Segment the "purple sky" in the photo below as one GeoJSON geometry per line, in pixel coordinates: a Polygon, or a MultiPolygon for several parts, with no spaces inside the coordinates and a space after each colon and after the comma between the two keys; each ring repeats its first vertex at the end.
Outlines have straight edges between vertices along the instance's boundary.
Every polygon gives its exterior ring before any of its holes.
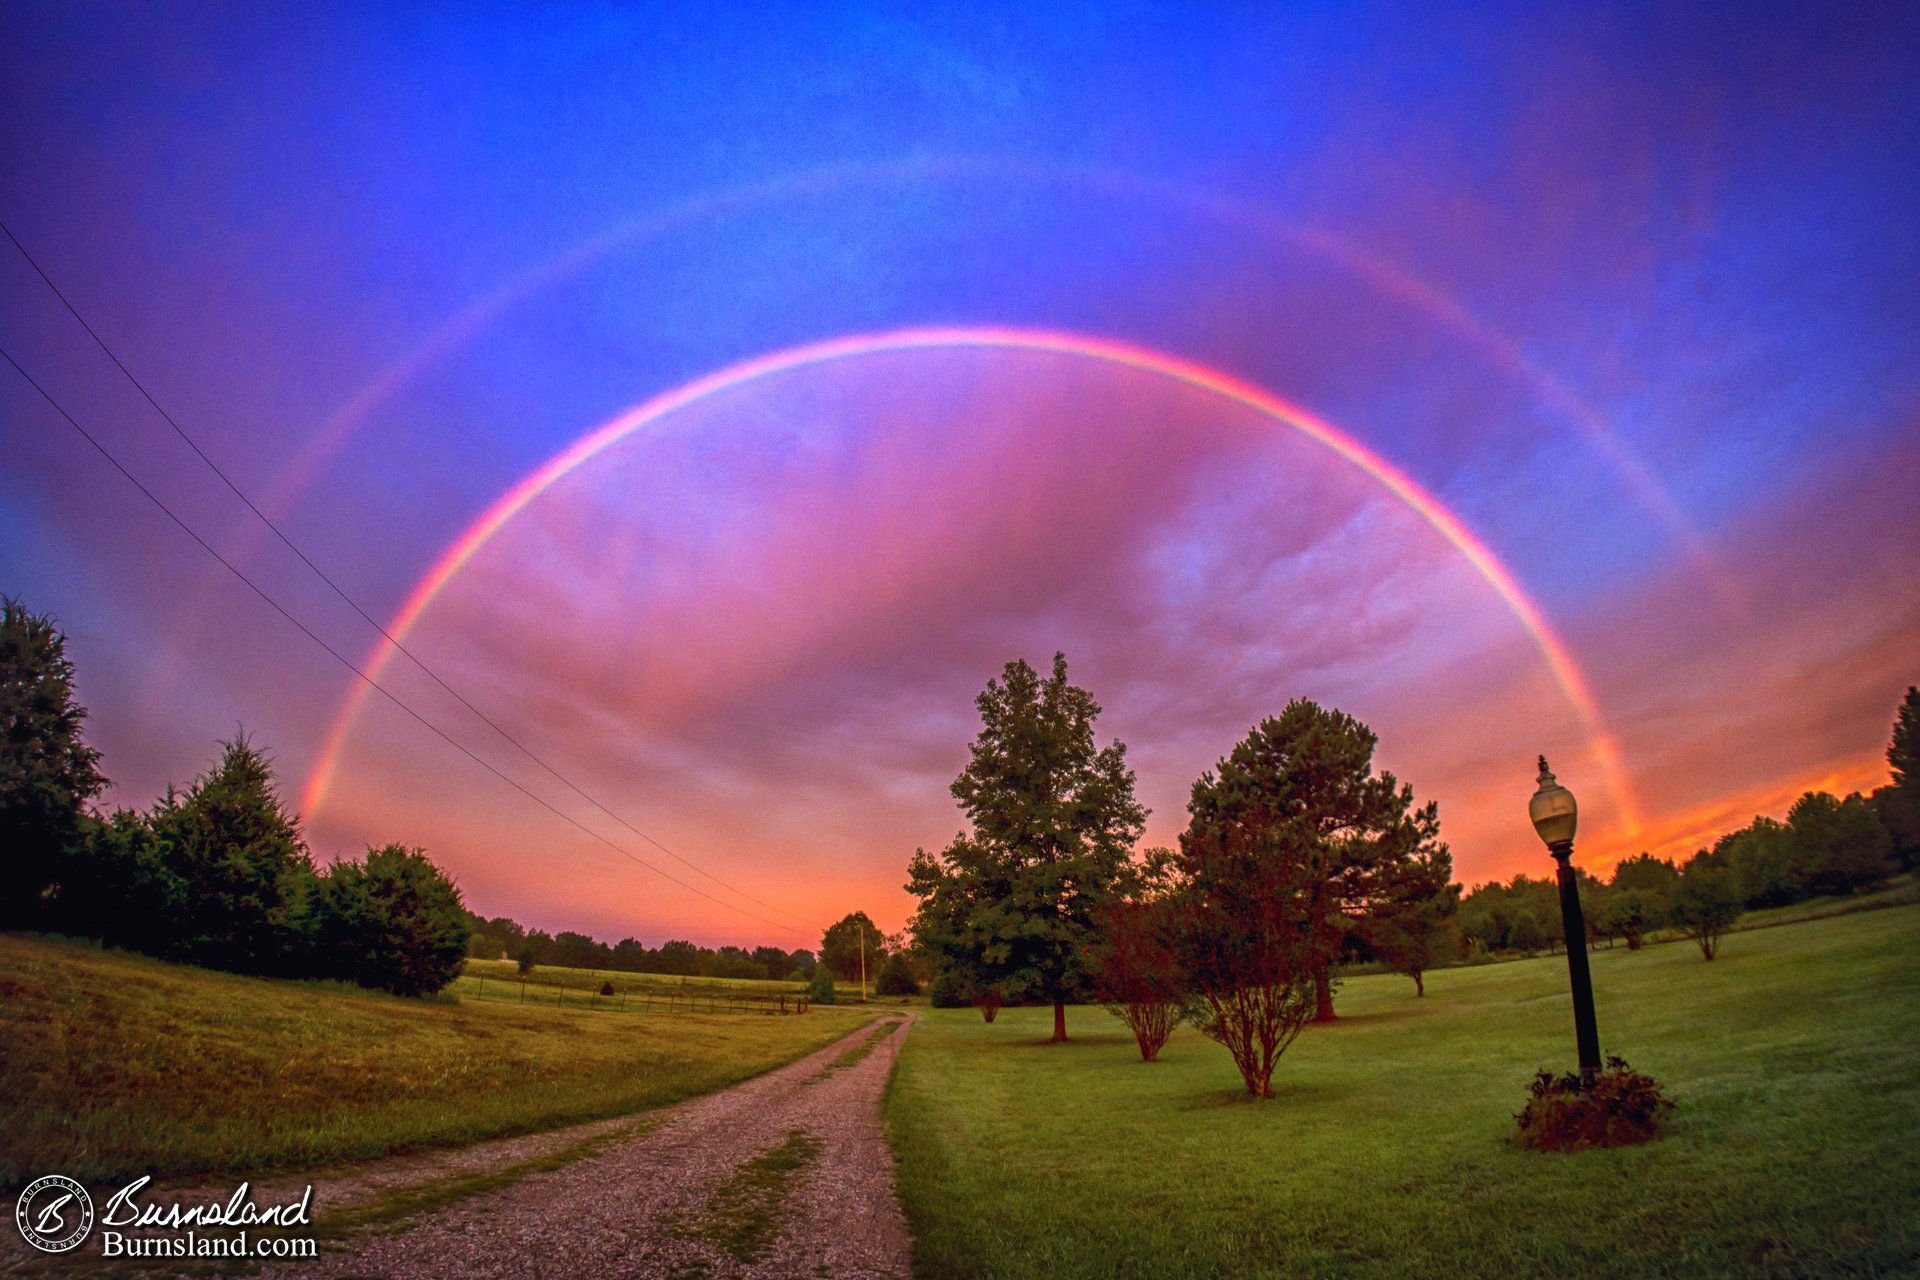
{"type": "MultiPolygon", "coordinates": [[[[975,726],[971,698],[1004,661],[1063,650],[1132,752],[1155,843],[1176,838],[1192,777],[1293,695],[1318,697],[1374,725],[1383,763],[1439,804],[1460,877],[1473,882],[1546,866],[1522,814],[1539,750],[1583,798],[1582,859],[1598,867],[1642,847],[1679,854],[1813,786],[1876,786],[1894,703],[1920,676],[1920,147],[1920,23],[1910,9],[1544,7],[1113,13],[1111,6],[907,20],[841,7],[708,15],[331,9],[290,20],[239,7],[148,19],[111,7],[14,5],[0,57],[0,217],[179,422],[371,613],[389,619],[463,530],[540,464],[624,411],[739,361],[845,335],[933,325],[1084,333],[1221,371],[1316,413],[1428,491],[1513,573],[1590,683],[1642,819],[1615,803],[1592,738],[1518,619],[1451,544],[1374,479],[1300,433],[1188,384],[1095,360],[1017,351],[893,351],[794,371],[698,399],[553,485],[487,544],[423,615],[407,643],[468,698],[624,818],[762,904],[732,911],[656,877],[529,801],[390,708],[356,716],[308,835],[323,858],[392,839],[427,846],[481,910],[604,935],[802,944],[850,908],[899,926],[906,856],[959,826],[947,789],[975,726]]],[[[276,753],[290,798],[302,794],[355,679],[222,570],[105,463],[9,369],[0,369],[0,585],[65,625],[117,803],[146,804],[242,724],[276,753]]],[[[377,638],[204,470],[2,242],[0,343],[167,502],[304,622],[358,662],[377,638]]],[[[610,823],[401,662],[393,691],[502,770],[633,852],[732,898],[610,823]]]]}

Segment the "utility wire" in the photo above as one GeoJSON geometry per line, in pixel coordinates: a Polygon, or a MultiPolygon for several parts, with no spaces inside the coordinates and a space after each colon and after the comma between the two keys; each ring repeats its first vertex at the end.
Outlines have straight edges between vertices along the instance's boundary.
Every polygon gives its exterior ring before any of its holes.
{"type": "Polygon", "coordinates": [[[292,625],[379,694],[478,765],[557,816],[619,854],[675,884],[729,910],[790,933],[793,926],[758,915],[715,896],[659,868],[576,819],[491,764],[408,705],[310,629],[216,549],[131,472],[110,450],[88,431],[2,347],[0,354],[36,392],[119,472],[190,537],[292,625]]]}
{"type": "Polygon", "coordinates": [[[240,501],[315,575],[399,652],[488,727],[556,779],[622,827],[695,872],[748,902],[818,929],[820,925],[758,899],[710,873],[640,829],[581,788],[472,703],[406,647],[322,569],[225,473],[138,379],[70,301],[9,228],[0,221],[0,229],[77,322],[169,426],[240,501]]]}

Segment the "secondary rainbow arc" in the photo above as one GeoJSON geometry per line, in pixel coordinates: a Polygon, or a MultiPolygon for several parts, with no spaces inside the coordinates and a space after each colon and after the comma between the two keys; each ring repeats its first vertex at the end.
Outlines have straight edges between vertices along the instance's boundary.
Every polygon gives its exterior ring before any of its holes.
{"type": "MultiPolygon", "coordinates": [[[[1307,410],[1232,375],[1180,357],[1122,341],[1067,332],[996,327],[929,327],[847,336],[789,348],[737,363],[658,395],[584,435],[515,484],[461,533],[421,578],[386,629],[402,643],[439,594],[489,540],[550,486],[627,436],[707,396],[777,374],[834,361],[898,351],[968,348],[1059,354],[1101,361],[1169,378],[1236,403],[1283,424],[1326,447],[1383,486],[1457,550],[1504,603],[1539,650],[1553,678],[1581,721],[1629,834],[1643,825],[1618,746],[1582,671],[1544,613],[1495,553],[1433,494],[1360,441],[1307,410]]],[[[310,819],[324,804],[353,725],[372,689],[358,681],[342,704],[303,789],[301,809],[310,819]]],[[[363,664],[368,676],[377,681],[395,656],[396,648],[382,638],[363,664]]]]}

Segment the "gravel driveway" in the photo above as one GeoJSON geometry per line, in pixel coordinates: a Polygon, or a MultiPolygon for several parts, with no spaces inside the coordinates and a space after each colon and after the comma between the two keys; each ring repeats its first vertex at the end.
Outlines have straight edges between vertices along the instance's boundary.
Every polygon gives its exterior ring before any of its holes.
{"type": "MultiPolygon", "coordinates": [[[[880,1096],[911,1017],[885,1019],[793,1063],[728,1089],[652,1113],[658,1123],[554,1170],[529,1173],[503,1188],[473,1195],[406,1221],[395,1230],[358,1236],[326,1250],[318,1261],[287,1262],[257,1274],[303,1280],[317,1276],[450,1277],[909,1277],[909,1234],[894,1194],[893,1163],[881,1129],[880,1096]]],[[[314,1188],[323,1227],[330,1188],[322,1182],[314,1188]]]]}

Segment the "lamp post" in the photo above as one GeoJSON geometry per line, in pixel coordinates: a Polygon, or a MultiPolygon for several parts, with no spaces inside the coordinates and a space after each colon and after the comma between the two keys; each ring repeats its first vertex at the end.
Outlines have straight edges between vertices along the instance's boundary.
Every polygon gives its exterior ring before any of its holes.
{"type": "Polygon", "coordinates": [[[1570,863],[1577,824],[1577,805],[1572,793],[1557,783],[1543,755],[1539,759],[1538,789],[1529,802],[1530,819],[1557,864],[1557,878],[1572,991],[1579,1068],[1583,1086],[1591,1086],[1600,1072],[1601,1063],[1586,944],[1586,932],[1579,898],[1577,877],[1570,863]]]}

